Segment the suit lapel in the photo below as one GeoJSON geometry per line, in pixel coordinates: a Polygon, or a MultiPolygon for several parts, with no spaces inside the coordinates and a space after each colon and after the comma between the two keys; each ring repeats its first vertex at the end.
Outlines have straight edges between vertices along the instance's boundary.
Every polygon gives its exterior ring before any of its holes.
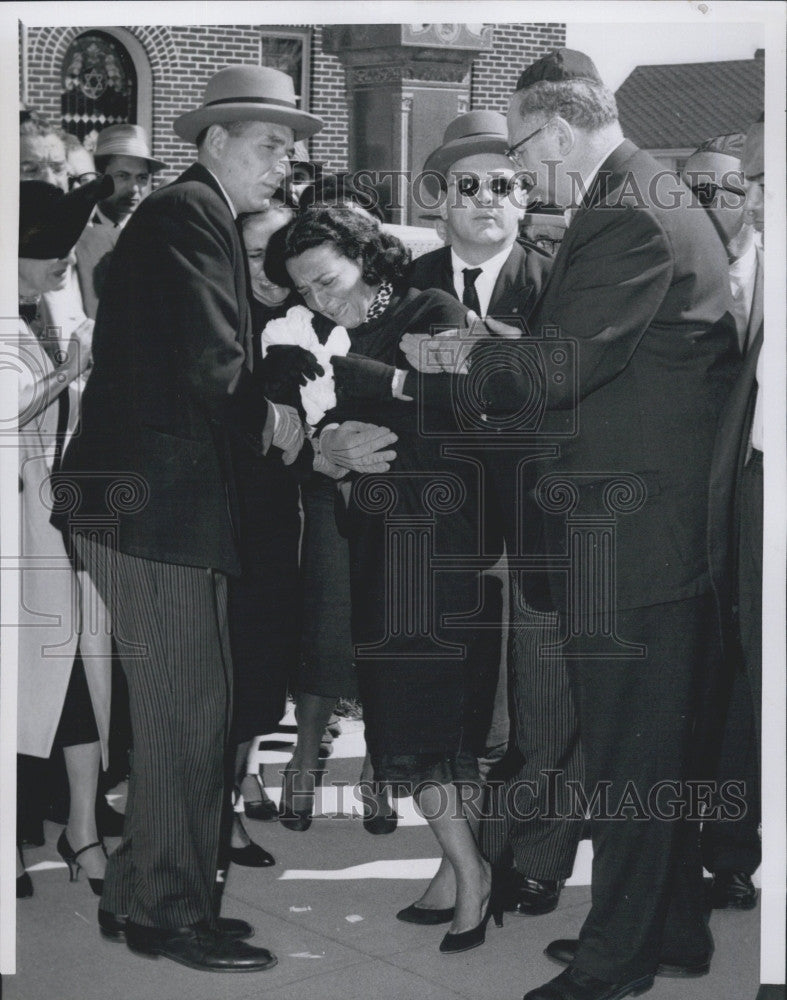
{"type": "Polygon", "coordinates": [[[451,251],[450,246],[446,246],[440,249],[440,260],[438,270],[438,279],[439,283],[436,287],[440,288],[456,298],[456,289],[454,284],[451,251]]]}
{"type": "Polygon", "coordinates": [[[491,316],[505,319],[505,316],[515,314],[524,318],[530,314],[532,302],[536,292],[533,282],[528,273],[529,255],[516,241],[497,278],[490,301],[488,312],[491,316]],[[523,297],[522,290],[525,285],[528,289],[527,299],[523,297]]]}
{"type": "Polygon", "coordinates": [[[234,216],[226,197],[214,175],[200,163],[195,163],[182,174],[178,181],[198,181],[208,186],[219,196],[227,211],[227,229],[230,234],[235,252],[236,265],[234,271],[239,320],[238,339],[244,346],[247,368],[253,369],[253,334],[250,302],[251,290],[248,263],[237,220],[234,216]]]}

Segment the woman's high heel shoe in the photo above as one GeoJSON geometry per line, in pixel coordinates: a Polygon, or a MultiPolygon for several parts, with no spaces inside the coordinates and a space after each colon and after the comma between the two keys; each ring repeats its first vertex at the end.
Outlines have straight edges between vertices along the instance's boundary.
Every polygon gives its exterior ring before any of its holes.
{"type": "Polygon", "coordinates": [[[447,932],[444,937],[439,947],[440,952],[449,954],[462,952],[479,946],[485,942],[486,928],[490,918],[494,918],[495,926],[503,927],[504,898],[501,889],[500,879],[495,877],[495,872],[493,868],[491,893],[482,918],[479,924],[467,931],[456,933],[447,932]]]}
{"type": "Polygon", "coordinates": [[[307,831],[312,822],[313,814],[314,792],[295,792],[293,788],[293,781],[294,775],[299,772],[285,769],[282,773],[282,787],[281,802],[279,808],[279,818],[282,825],[289,829],[300,832],[307,831]],[[306,808],[295,809],[293,804],[296,794],[299,801],[308,800],[309,804],[306,808]]]}
{"type": "MultiPolygon", "coordinates": [[[[245,795],[243,809],[246,816],[252,819],[266,821],[276,819],[278,812],[278,807],[267,795],[260,773],[245,775],[245,777],[254,781],[259,788],[260,798],[247,799],[245,795]]],[[[236,789],[240,795],[240,789],[236,789]]]]}
{"type": "MultiPolygon", "coordinates": [[[[106,858],[106,850],[101,840],[89,844],[75,852],[71,847],[66,836],[65,830],[63,829],[57,843],[57,851],[69,867],[70,882],[77,882],[79,873],[82,867],[78,859],[80,855],[95,847],[100,847],[106,858]]],[[[88,876],[88,881],[93,894],[100,897],[103,892],[104,878],[92,878],[88,876]]]]}

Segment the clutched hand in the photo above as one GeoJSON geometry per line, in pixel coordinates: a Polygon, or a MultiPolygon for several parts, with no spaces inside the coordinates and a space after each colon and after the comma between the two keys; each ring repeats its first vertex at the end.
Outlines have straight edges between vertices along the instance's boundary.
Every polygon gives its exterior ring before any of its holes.
{"type": "Polygon", "coordinates": [[[396,459],[396,451],[389,447],[397,441],[397,435],[385,427],[358,421],[346,421],[339,425],[326,427],[322,432],[319,439],[319,448],[321,453],[330,463],[341,468],[364,473],[377,473],[389,471],[390,463],[396,459]]]}
{"type": "Polygon", "coordinates": [[[265,396],[274,401],[282,401],[291,399],[294,391],[297,387],[306,385],[308,381],[324,374],[324,370],[312,352],[296,345],[272,344],[267,349],[265,356],[260,363],[260,372],[265,396]]]}
{"type": "Polygon", "coordinates": [[[344,356],[335,355],[330,358],[333,369],[336,395],[339,402],[345,399],[390,400],[392,396],[392,385],[396,369],[391,365],[355,354],[344,356]]]}

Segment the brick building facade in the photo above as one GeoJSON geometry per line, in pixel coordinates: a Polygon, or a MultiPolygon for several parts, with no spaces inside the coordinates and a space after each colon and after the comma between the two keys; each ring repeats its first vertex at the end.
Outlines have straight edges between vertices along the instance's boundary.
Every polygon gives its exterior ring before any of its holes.
{"type": "MultiPolygon", "coordinates": [[[[345,69],[338,57],[323,50],[323,26],[212,26],[138,26],[121,28],[49,27],[20,27],[21,99],[57,123],[63,120],[65,61],[82,35],[98,32],[127,53],[136,76],[133,117],[151,132],[153,153],[171,166],[160,175],[160,182],[172,179],[193,159],[193,148],[179,140],[172,131],[172,121],[180,112],[200,105],[207,79],[220,68],[235,63],[259,63],[264,58],[261,40],[279,34],[285,45],[301,46],[304,84],[308,90],[307,108],[325,120],[325,129],[311,140],[309,155],[332,171],[348,169],[348,116],[345,69]]],[[[565,44],[565,24],[492,24],[493,47],[477,56],[465,81],[468,109],[487,108],[503,111],[522,67],[553,47],[565,44]]]]}

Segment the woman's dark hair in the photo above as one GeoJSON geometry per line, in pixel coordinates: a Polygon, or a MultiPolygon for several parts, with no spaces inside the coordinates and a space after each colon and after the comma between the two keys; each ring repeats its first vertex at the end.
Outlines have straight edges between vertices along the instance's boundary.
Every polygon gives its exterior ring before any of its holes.
{"type": "Polygon", "coordinates": [[[353,261],[361,259],[362,277],[367,284],[374,285],[387,281],[394,285],[402,283],[410,260],[410,252],[399,239],[383,231],[375,218],[361,208],[339,205],[314,205],[296,216],[289,224],[272,237],[266,255],[265,268],[268,279],[286,287],[292,287],[292,282],[285,270],[285,262],[315,247],[328,244],[340,254],[353,261]]]}

